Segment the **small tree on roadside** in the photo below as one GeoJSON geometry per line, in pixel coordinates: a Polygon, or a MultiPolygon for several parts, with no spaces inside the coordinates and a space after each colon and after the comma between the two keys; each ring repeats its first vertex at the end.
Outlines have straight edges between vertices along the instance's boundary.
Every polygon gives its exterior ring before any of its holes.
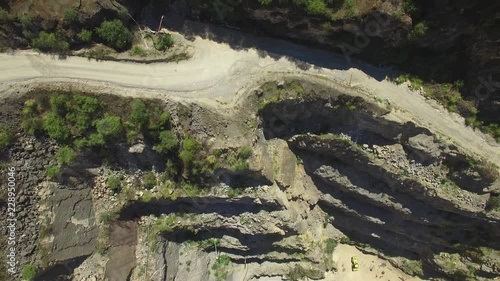
{"type": "Polygon", "coordinates": [[[99,37],[104,40],[106,44],[118,50],[122,50],[129,46],[131,42],[132,35],[125,25],[124,25],[122,21],[118,20],[112,20],[110,21],[105,21],[101,23],[100,27],[96,30],[99,37]]]}
{"type": "Polygon", "coordinates": [[[96,122],[96,127],[98,134],[102,136],[105,139],[115,139],[119,137],[121,135],[123,130],[121,122],[121,118],[118,116],[106,115],[105,117],[101,119],[96,122]]]}

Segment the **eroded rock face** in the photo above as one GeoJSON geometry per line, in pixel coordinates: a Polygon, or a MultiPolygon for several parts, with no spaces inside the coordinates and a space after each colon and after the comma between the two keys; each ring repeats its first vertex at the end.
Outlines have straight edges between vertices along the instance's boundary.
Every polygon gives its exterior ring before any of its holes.
{"type": "Polygon", "coordinates": [[[119,281],[128,279],[132,270],[136,265],[136,259],[135,252],[137,244],[137,224],[131,220],[127,222],[119,222],[115,223],[110,226],[110,247],[108,255],[109,259],[108,263],[106,265],[106,271],[105,276],[110,281],[119,281]]]}
{"type": "Polygon", "coordinates": [[[53,229],[54,237],[51,257],[54,262],[69,260],[77,257],[90,255],[94,252],[95,248],[98,231],[94,214],[90,188],[84,188],[79,190],[69,189],[57,189],[51,199],[52,206],[55,206],[54,211],[55,216],[53,224],[53,229]]]}

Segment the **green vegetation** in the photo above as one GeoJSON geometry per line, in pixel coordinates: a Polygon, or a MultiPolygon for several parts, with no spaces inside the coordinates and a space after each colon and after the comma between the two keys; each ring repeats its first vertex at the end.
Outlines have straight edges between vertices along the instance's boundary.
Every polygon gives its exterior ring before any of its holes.
{"type": "Polygon", "coordinates": [[[422,262],[419,260],[409,260],[405,259],[402,264],[402,265],[401,269],[406,273],[413,276],[423,276],[424,272],[423,271],[422,262]]]}
{"type": "Polygon", "coordinates": [[[489,211],[500,211],[500,196],[498,195],[490,195],[490,197],[487,202],[486,206],[486,210],[489,211]]]}
{"type": "Polygon", "coordinates": [[[21,127],[26,133],[30,135],[34,135],[39,132],[42,128],[42,121],[39,117],[40,111],[39,107],[34,99],[30,99],[25,102],[22,113],[22,120],[21,127]]]}
{"type": "Polygon", "coordinates": [[[122,183],[120,177],[115,175],[109,175],[106,181],[106,187],[115,192],[119,191],[121,188],[122,183]]]}
{"type": "Polygon", "coordinates": [[[320,279],[324,277],[324,275],[320,270],[312,268],[307,269],[303,267],[300,265],[295,265],[288,273],[286,276],[289,279],[293,281],[304,280],[308,278],[315,280],[320,279]]]}
{"type": "Polygon", "coordinates": [[[135,56],[146,57],[148,54],[148,52],[139,46],[133,46],[129,53],[131,56],[135,56]]]}
{"type": "Polygon", "coordinates": [[[168,153],[175,152],[178,148],[178,141],[176,136],[174,132],[170,130],[165,130],[160,133],[159,139],[159,143],[155,147],[154,145],[154,150],[160,153],[168,153]]]}
{"type": "Polygon", "coordinates": [[[76,157],[75,151],[70,147],[68,146],[64,146],[59,150],[57,155],[58,163],[61,165],[67,165],[71,164],[75,161],[76,157]]]}
{"type": "Polygon", "coordinates": [[[9,13],[9,12],[4,9],[0,7],[0,23],[3,23],[14,20],[16,18],[10,14],[9,13]]]}
{"type": "Polygon", "coordinates": [[[74,9],[66,9],[64,12],[64,17],[63,19],[66,24],[71,24],[78,20],[78,11],[74,9]]]}
{"type": "Polygon", "coordinates": [[[413,2],[413,0],[404,0],[403,3],[403,9],[405,13],[411,15],[417,12],[418,10],[418,9],[413,2]]]}
{"type": "Polygon", "coordinates": [[[329,255],[331,255],[332,254],[334,250],[337,245],[337,241],[331,238],[329,238],[326,240],[325,247],[325,253],[329,255]]]}
{"type": "Polygon", "coordinates": [[[216,260],[212,266],[212,269],[214,272],[215,277],[217,281],[222,281],[226,280],[229,271],[230,259],[227,255],[220,255],[216,260]]]}
{"type": "Polygon", "coordinates": [[[132,102],[131,107],[131,112],[129,116],[128,117],[128,122],[135,128],[142,131],[147,123],[149,119],[149,113],[147,108],[145,104],[142,100],[138,99],[137,99],[132,102]]]}
{"type": "Polygon", "coordinates": [[[171,34],[158,34],[156,40],[154,40],[154,48],[160,51],[164,51],[171,48],[174,44],[174,40],[171,34]]]}
{"type": "Polygon", "coordinates": [[[118,219],[119,216],[117,212],[109,210],[102,212],[99,217],[99,222],[103,224],[108,224],[118,219]]]}
{"type": "Polygon", "coordinates": [[[33,23],[31,22],[33,21],[31,16],[27,15],[18,15],[18,19],[21,24],[22,24],[23,28],[25,28],[33,23]]]}
{"type": "Polygon", "coordinates": [[[130,32],[123,23],[122,21],[118,20],[111,20],[102,22],[100,26],[96,31],[99,37],[104,40],[106,44],[118,50],[122,50],[129,46],[131,42],[132,36],[130,32]]]}
{"type": "Polygon", "coordinates": [[[147,171],[143,176],[143,182],[144,186],[146,189],[150,189],[157,185],[157,180],[156,175],[151,171],[147,171]]]}
{"type": "Polygon", "coordinates": [[[106,140],[118,139],[117,138],[122,135],[123,130],[121,122],[121,118],[118,116],[106,115],[101,119],[97,120],[95,126],[97,130],[97,133],[101,136],[106,140]]]}
{"type": "Polygon", "coordinates": [[[77,35],[78,40],[82,42],[83,43],[90,43],[92,40],[92,35],[93,35],[92,31],[86,29],[82,29],[77,35]]]}
{"type": "Polygon", "coordinates": [[[197,174],[196,169],[196,156],[198,155],[202,148],[201,144],[200,144],[194,139],[190,137],[187,137],[183,140],[182,145],[182,149],[180,153],[179,154],[179,158],[182,160],[184,168],[184,173],[193,175],[197,174]]]}
{"type": "Polygon", "coordinates": [[[417,24],[413,27],[413,28],[408,35],[408,39],[413,40],[414,40],[425,35],[427,33],[428,29],[428,27],[426,23],[425,22],[421,22],[417,24]]]}
{"type": "Polygon", "coordinates": [[[12,143],[13,139],[13,135],[11,131],[7,126],[1,125],[0,126],[0,150],[2,150],[4,149],[12,143]]]}
{"type": "Polygon", "coordinates": [[[46,170],[45,174],[49,179],[53,179],[58,177],[60,174],[60,167],[58,166],[49,166],[46,170]]]}
{"type": "Polygon", "coordinates": [[[30,264],[28,264],[24,266],[21,272],[22,279],[27,281],[31,281],[35,279],[37,269],[36,268],[36,267],[30,264]]]}
{"type": "Polygon", "coordinates": [[[94,119],[95,118],[100,115],[100,111],[102,110],[102,106],[98,99],[94,97],[85,96],[80,94],[75,94],[72,99],[66,103],[67,109],[66,119],[72,127],[72,131],[77,135],[81,134],[90,128],[94,119]]]}
{"type": "Polygon", "coordinates": [[[67,139],[70,135],[70,131],[66,124],[64,119],[56,113],[54,112],[49,112],[43,116],[43,129],[47,132],[48,136],[54,139],[62,141],[67,139]]]}
{"type": "Polygon", "coordinates": [[[245,147],[241,147],[238,151],[238,158],[241,159],[245,159],[245,160],[251,157],[253,152],[251,148],[247,146],[243,146],[245,147]]]}
{"type": "Polygon", "coordinates": [[[43,52],[64,53],[69,50],[69,43],[63,38],[53,33],[48,33],[43,31],[38,34],[38,36],[32,39],[32,47],[39,50],[43,52]]]}

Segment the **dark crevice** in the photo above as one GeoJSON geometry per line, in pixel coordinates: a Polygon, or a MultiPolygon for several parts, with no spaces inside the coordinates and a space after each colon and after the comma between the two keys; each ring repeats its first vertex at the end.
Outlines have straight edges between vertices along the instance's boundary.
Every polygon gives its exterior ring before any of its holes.
{"type": "Polygon", "coordinates": [[[120,211],[119,220],[132,220],[151,215],[159,216],[163,214],[178,213],[187,213],[200,214],[217,213],[220,215],[228,217],[235,216],[246,212],[257,213],[261,211],[265,211],[269,212],[282,210],[283,207],[278,203],[261,200],[261,204],[256,204],[253,197],[244,197],[232,199],[228,198],[212,197],[183,197],[175,200],[169,199],[153,199],[149,202],[137,201],[132,201],[120,211]]]}

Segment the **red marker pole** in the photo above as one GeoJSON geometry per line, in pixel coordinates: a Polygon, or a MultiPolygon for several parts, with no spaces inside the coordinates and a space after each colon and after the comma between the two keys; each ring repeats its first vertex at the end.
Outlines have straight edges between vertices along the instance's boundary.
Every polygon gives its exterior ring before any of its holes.
{"type": "Polygon", "coordinates": [[[162,15],[159,26],[157,31],[158,33],[161,29],[164,16],[162,15]]]}

